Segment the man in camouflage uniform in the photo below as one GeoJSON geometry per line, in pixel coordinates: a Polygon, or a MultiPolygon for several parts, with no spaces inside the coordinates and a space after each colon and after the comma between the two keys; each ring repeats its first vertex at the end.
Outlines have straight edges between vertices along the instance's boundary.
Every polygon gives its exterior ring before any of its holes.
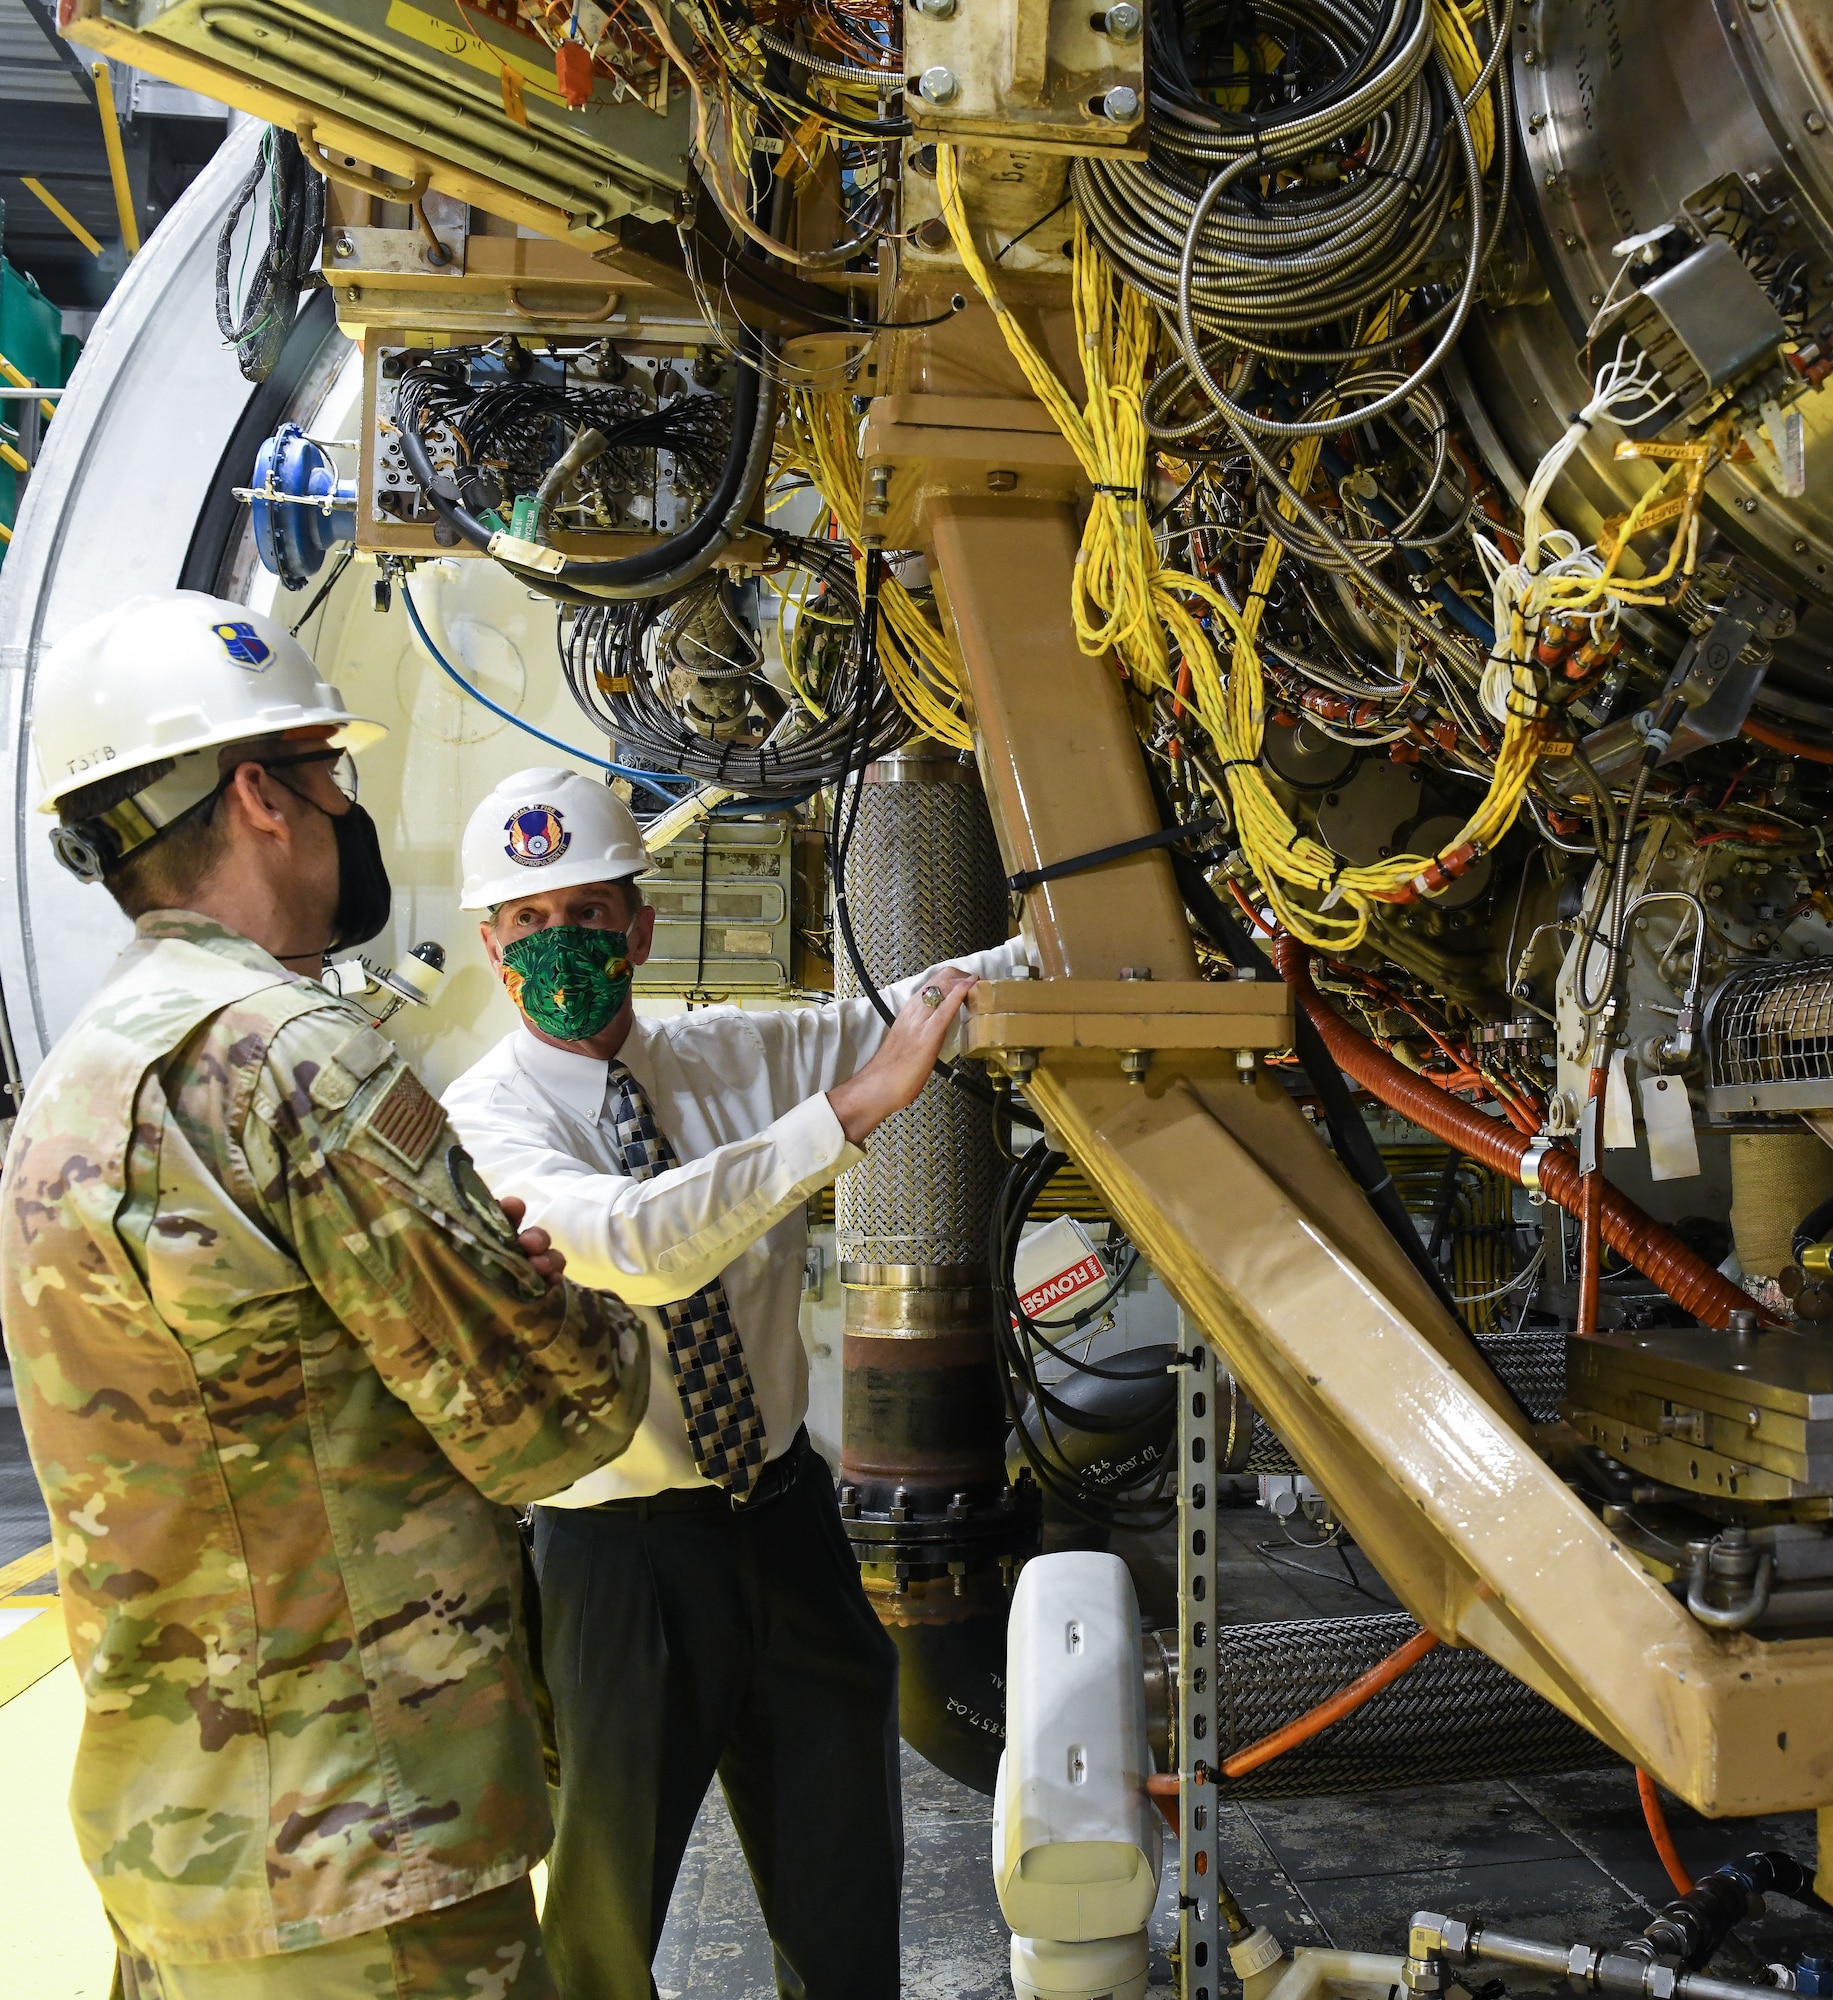
{"type": "Polygon", "coordinates": [[[237,606],[174,592],[88,625],[58,647],[40,674],[34,724],[67,865],[102,878],[136,920],[136,938],[32,1081],[0,1186],[0,1303],[28,1441],[50,1510],[69,1639],[88,1709],[70,1797],[79,1843],[121,1944],[118,1989],[129,2000],[552,2000],[527,1874],[551,1838],[519,1603],[516,1507],[545,1497],[622,1452],[646,1406],[648,1344],[633,1311],[565,1283],[540,1231],[518,1238],[410,1068],[363,1016],[310,977],[326,947],[363,941],[387,918],[386,879],[368,820],[332,781],[339,745],[374,739],[281,629],[237,606]]]}

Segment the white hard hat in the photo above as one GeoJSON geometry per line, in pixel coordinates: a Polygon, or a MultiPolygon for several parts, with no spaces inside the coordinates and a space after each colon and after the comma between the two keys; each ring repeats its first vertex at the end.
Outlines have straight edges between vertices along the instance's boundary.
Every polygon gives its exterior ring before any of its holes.
{"type": "Polygon", "coordinates": [[[38,810],[53,813],[68,793],[233,742],[314,726],[333,726],[332,746],[360,752],[386,733],[384,726],[351,713],[338,690],[322,681],[309,654],[280,624],[246,606],[195,591],[173,590],[136,597],[74,629],[50,647],[40,667],[33,699],[32,732],[44,787],[38,810]]]}
{"type": "Polygon", "coordinates": [[[468,820],[462,843],[462,909],[485,909],[548,890],[625,879],[645,871],[651,864],[636,821],[626,804],[602,782],[561,767],[533,767],[503,780],[479,805],[468,820]]]}

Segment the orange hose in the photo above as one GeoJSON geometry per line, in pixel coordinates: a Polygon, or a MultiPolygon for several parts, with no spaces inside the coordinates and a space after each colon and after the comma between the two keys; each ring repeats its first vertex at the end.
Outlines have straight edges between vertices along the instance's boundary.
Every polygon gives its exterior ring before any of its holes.
{"type": "Polygon", "coordinates": [[[1638,1768],[1636,1773],[1637,1785],[1646,1825],[1655,1849],[1674,1888],[1682,1896],[1689,1894],[1695,1885],[1676,1850],[1654,1782],[1647,1772],[1638,1768]]]}
{"type": "Polygon", "coordinates": [[[1436,1634],[1423,1629],[1395,1652],[1310,1711],[1232,1755],[1221,1766],[1222,1775],[1232,1779],[1246,1775],[1311,1740],[1361,1706],[1405,1674],[1440,1643],[1436,1634]]]}
{"type": "Polygon", "coordinates": [[[1152,1773],[1146,1779],[1146,1789],[1149,1797],[1166,1821],[1174,1836],[1180,1836],[1180,1779],[1175,1773],[1152,1773]]]}
{"type": "MultiPolygon", "coordinates": [[[[1273,945],[1275,962],[1339,1068],[1404,1117],[1498,1173],[1520,1182],[1529,1140],[1511,1126],[1462,1103],[1418,1077],[1347,1024],[1317,992],[1310,979],[1310,955],[1291,937],[1282,934],[1273,945]]],[[[1602,1241],[1637,1268],[1695,1318],[1722,1331],[1729,1325],[1731,1311],[1751,1308],[1753,1300],[1599,1174],[1598,1189],[1602,1241]]],[[[1559,1143],[1543,1154],[1539,1172],[1540,1186],[1548,1198],[1575,1215],[1580,1205],[1578,1161],[1571,1147],[1559,1143]]]]}
{"type": "Polygon", "coordinates": [[[1747,718],[1741,727],[1743,734],[1760,743],[1786,754],[1821,764],[1833,764],[1833,747],[1810,744],[1790,736],[1764,723],[1747,718]]]}
{"type": "Polygon", "coordinates": [[[1233,898],[1255,927],[1265,936],[1274,937],[1276,934],[1252,904],[1238,883],[1231,878],[1228,885],[1233,898]]]}

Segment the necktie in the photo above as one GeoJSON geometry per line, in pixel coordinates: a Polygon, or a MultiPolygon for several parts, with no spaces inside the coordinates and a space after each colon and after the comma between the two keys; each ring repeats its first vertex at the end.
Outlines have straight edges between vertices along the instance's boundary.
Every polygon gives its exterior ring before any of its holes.
{"type": "MultiPolygon", "coordinates": [[[[722,1280],[717,1277],[690,1297],[658,1308],[669,1336],[671,1358],[696,1463],[703,1476],[743,1500],[765,1460],[766,1437],[747,1364],[722,1280]]],[[[622,1062],[610,1060],[608,1108],[627,1174],[642,1182],[680,1165],[673,1146],[658,1127],[646,1091],[622,1062]]]]}

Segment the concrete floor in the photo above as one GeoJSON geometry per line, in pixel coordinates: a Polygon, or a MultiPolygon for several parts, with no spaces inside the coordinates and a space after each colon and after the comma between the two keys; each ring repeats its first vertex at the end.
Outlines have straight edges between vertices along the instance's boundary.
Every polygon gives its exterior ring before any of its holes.
{"type": "MultiPolygon", "coordinates": [[[[1268,1923],[1288,1945],[1320,1941],[1398,1952],[1415,1908],[1502,1920],[1539,1936],[1614,1941],[1639,1929],[1670,1893],[1642,1823],[1631,1770],[1624,1767],[1558,1776],[1236,1804],[1224,1810],[1221,1850],[1228,1881],[1251,1917],[1268,1923]]],[[[904,1916],[904,1989],[910,2000],[1005,2000],[1008,1940],[990,1880],[990,1802],[904,1752],[907,1865],[904,1916]]],[[[700,1816],[655,1969],[662,2000],[772,2000],[770,1949],[728,1815],[716,1790],[700,1816]]],[[[1393,1601],[1361,1555],[1291,1548],[1266,1513],[1248,1507],[1223,1516],[1220,1611],[1238,1622],[1368,1613],[1393,1601]]],[[[1777,1846],[1811,1857],[1815,1830],[1808,1814],[1711,1824],[1674,1804],[1669,1814],[1680,1853],[1697,1873],[1755,1847],[1777,1846]]],[[[0,1563],[45,1544],[47,1529],[10,1399],[0,1403],[0,1563]]],[[[1720,1954],[1714,1969],[1737,1978],[1814,1937],[1833,1942],[1833,1928],[1783,1904],[1720,1954]]],[[[1167,1948],[1175,1936],[1175,1853],[1168,1842],[1165,1879],[1154,1924],[1153,1994],[1168,1992],[1167,1948]]],[[[1167,1547],[1130,1548],[1148,1616],[1162,1616],[1167,1547]]]]}

